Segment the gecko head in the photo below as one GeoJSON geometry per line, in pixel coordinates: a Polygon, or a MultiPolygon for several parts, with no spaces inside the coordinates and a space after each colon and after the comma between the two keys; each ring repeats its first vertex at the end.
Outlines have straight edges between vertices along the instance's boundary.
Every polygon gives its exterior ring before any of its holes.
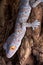
{"type": "Polygon", "coordinates": [[[6,42],[3,46],[4,49],[6,53],[6,57],[9,58],[11,58],[16,52],[18,48],[18,45],[16,48],[16,46],[13,42],[9,43],[6,42]]]}
{"type": "Polygon", "coordinates": [[[19,42],[14,41],[17,43],[13,43],[13,42],[8,45],[7,44],[6,52],[6,56],[7,58],[11,58],[17,51],[19,48],[21,44],[21,41],[19,42]]]}
{"type": "Polygon", "coordinates": [[[11,58],[16,52],[18,48],[19,47],[16,47],[13,43],[9,44],[6,42],[3,46],[4,49],[6,53],[6,57],[9,58],[11,58]]]}
{"type": "Polygon", "coordinates": [[[20,46],[21,42],[22,41],[18,42],[14,41],[17,43],[10,42],[12,43],[8,43],[6,42],[3,46],[4,50],[5,48],[6,56],[7,58],[11,58],[17,51],[20,46]]]}
{"type": "Polygon", "coordinates": [[[8,45],[7,44],[6,53],[7,58],[11,58],[17,51],[19,48],[21,44],[21,41],[17,42],[16,40],[14,44],[13,42],[8,45]]]}
{"type": "Polygon", "coordinates": [[[6,50],[6,56],[7,58],[11,58],[16,52],[16,48],[17,50],[16,46],[11,46],[7,49],[6,50]]]}

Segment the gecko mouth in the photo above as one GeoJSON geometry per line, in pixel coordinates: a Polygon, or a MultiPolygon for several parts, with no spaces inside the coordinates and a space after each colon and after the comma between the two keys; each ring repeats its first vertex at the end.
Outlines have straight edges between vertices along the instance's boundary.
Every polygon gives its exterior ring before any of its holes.
{"type": "Polygon", "coordinates": [[[6,57],[9,58],[10,58],[15,54],[13,50],[13,53],[12,51],[8,53],[6,53],[6,57]]]}

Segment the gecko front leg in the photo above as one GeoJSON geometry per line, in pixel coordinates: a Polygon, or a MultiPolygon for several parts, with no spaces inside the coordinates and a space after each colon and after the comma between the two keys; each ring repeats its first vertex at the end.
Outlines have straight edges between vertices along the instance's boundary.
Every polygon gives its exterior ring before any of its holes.
{"type": "Polygon", "coordinates": [[[40,36],[41,31],[41,27],[42,17],[42,9],[41,5],[39,5],[34,9],[35,19],[38,20],[40,23],[38,27],[36,27],[32,32],[34,33],[32,35],[34,40],[37,41],[38,41],[38,39],[40,36]],[[37,13],[36,14],[36,12],[37,12],[37,13]]]}

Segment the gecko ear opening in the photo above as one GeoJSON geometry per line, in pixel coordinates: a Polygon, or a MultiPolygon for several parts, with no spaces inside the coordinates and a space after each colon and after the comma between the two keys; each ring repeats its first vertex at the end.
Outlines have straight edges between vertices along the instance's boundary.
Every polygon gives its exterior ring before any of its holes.
{"type": "MultiPolygon", "coordinates": [[[[6,52],[6,57],[8,58],[12,58],[17,51],[20,45],[19,46],[15,47],[17,46],[11,46],[8,52],[7,54],[6,52]]],[[[7,51],[7,50],[6,49],[6,51],[7,51]]]]}

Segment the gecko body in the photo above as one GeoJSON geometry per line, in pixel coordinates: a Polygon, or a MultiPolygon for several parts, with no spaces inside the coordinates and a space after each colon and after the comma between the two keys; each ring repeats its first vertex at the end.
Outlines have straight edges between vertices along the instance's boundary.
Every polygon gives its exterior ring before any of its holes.
{"type": "Polygon", "coordinates": [[[40,22],[36,21],[32,23],[27,23],[27,21],[31,12],[31,8],[29,4],[29,0],[21,0],[21,3],[18,15],[15,26],[15,30],[14,33],[11,34],[11,36],[9,36],[5,43],[3,47],[4,48],[6,52],[6,56],[9,58],[11,58],[16,52],[20,46],[21,44],[21,42],[24,36],[26,31],[26,27],[30,27],[34,28],[38,26],[39,24],[40,26],[40,22]],[[37,24],[36,25],[36,23],[37,23],[37,24]]]}
{"type": "Polygon", "coordinates": [[[18,15],[15,26],[15,30],[13,34],[10,36],[8,38],[5,43],[3,47],[6,51],[6,56],[9,58],[11,58],[15,53],[18,49],[21,43],[21,41],[23,38],[25,34],[26,30],[26,26],[23,25],[24,22],[24,25],[27,20],[30,14],[31,10],[31,8],[29,4],[29,0],[21,0],[21,3],[18,15]]]}

